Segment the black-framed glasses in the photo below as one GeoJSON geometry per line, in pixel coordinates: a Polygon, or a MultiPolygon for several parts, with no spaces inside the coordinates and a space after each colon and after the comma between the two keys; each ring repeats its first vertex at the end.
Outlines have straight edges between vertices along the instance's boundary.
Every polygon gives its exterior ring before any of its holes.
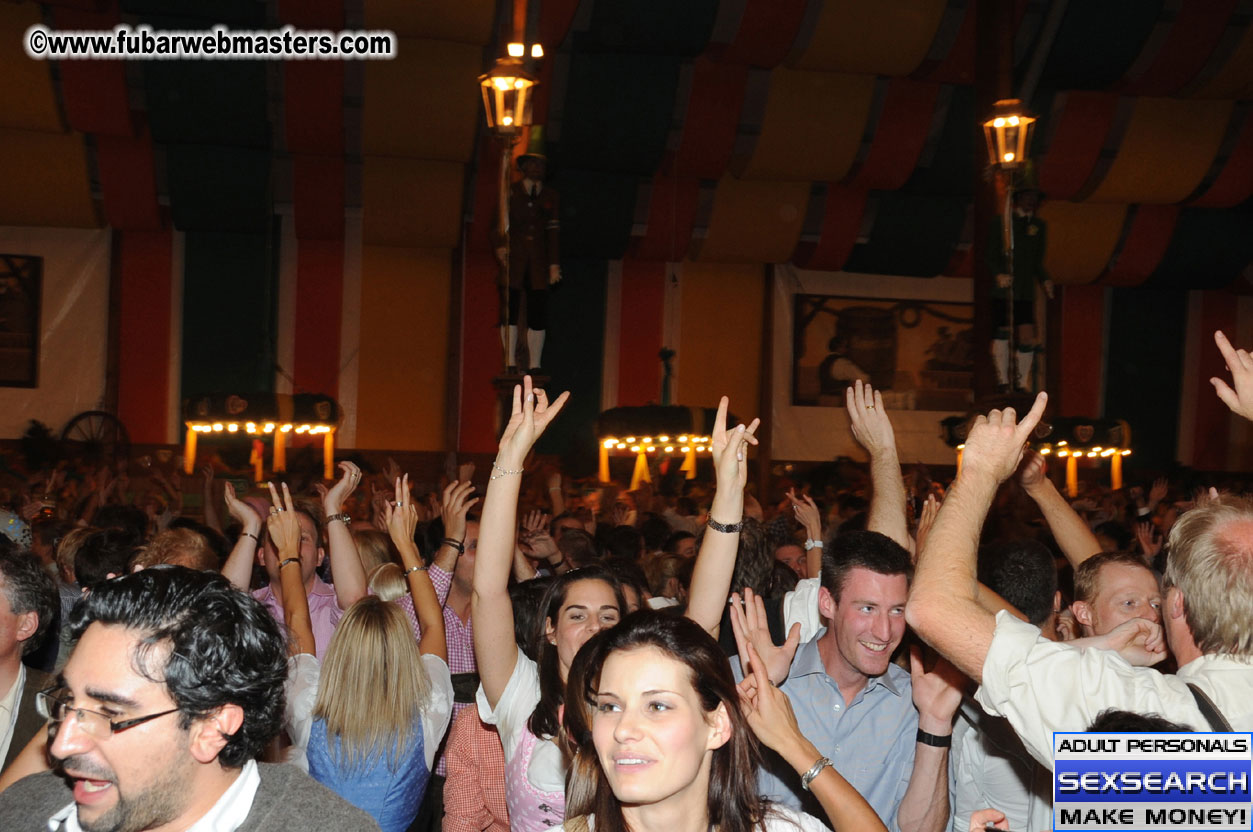
{"type": "Polygon", "coordinates": [[[62,688],[54,687],[37,693],[35,701],[37,712],[44,718],[57,725],[63,722],[72,714],[77,718],[81,730],[96,739],[104,740],[116,733],[124,731],[162,716],[178,712],[179,708],[124,720],[114,720],[107,715],[93,710],[70,705],[53,695],[62,688]]]}

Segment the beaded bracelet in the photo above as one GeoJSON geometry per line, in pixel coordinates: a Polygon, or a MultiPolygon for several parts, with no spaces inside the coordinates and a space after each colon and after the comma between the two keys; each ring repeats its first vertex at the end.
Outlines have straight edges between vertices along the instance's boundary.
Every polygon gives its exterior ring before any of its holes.
{"type": "Polygon", "coordinates": [[[523,470],[512,471],[502,468],[493,461],[491,465],[492,468],[500,474],[491,474],[488,480],[495,480],[503,477],[507,475],[521,475],[523,470]]]}

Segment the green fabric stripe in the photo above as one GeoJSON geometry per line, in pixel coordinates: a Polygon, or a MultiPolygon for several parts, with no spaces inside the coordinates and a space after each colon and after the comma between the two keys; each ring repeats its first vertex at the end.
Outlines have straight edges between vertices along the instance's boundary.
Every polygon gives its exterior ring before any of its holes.
{"type": "Polygon", "coordinates": [[[1129,467],[1163,471],[1174,461],[1177,444],[1187,301],[1184,292],[1159,291],[1137,287],[1113,289],[1107,346],[1105,418],[1126,419],[1131,427],[1134,452],[1127,460],[1129,467]]]}
{"type": "Polygon", "coordinates": [[[277,243],[269,235],[204,232],[190,232],[185,235],[181,398],[211,393],[273,392],[276,339],[277,272],[277,243]]]}

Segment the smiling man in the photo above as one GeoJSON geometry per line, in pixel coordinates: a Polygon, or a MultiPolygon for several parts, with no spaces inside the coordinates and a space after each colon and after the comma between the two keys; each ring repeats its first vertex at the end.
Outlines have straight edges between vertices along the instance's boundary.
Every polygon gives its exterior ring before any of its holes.
{"type": "MultiPolygon", "coordinates": [[[[860,531],[838,535],[823,560],[817,612],[826,628],[798,648],[782,690],[787,693],[803,733],[872,806],[889,829],[917,832],[942,829],[948,818],[947,765],[953,715],[960,701],[960,691],[942,683],[936,673],[908,672],[890,662],[906,631],[905,613],[911,570],[909,552],[884,534],[860,531]]],[[[817,815],[822,810],[802,788],[794,771],[776,755],[767,754],[760,780],[761,793],[776,801],[817,815]]]]}
{"type": "Polygon", "coordinates": [[[279,730],[287,665],[285,643],[276,623],[259,603],[233,588],[222,575],[163,565],[101,584],[78,604],[69,623],[77,644],[55,687],[38,695],[42,712],[50,719],[53,772],[28,776],[0,794],[0,829],[64,832],[222,832],[324,828],[351,830],[376,829],[371,819],[292,766],[259,764],[254,760],[279,730]]]}

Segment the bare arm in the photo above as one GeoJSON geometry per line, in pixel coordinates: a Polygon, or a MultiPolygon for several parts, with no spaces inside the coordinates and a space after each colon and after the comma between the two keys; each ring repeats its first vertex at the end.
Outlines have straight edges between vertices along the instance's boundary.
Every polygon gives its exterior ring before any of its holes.
{"type": "MultiPolygon", "coordinates": [[[[949,749],[915,741],[914,761],[910,779],[897,811],[896,826],[903,832],[941,832],[948,820],[949,811],[948,792],[948,769],[949,749]]],[[[937,736],[951,736],[954,715],[961,702],[965,679],[950,663],[940,658],[931,672],[925,672],[920,650],[916,645],[911,649],[910,662],[913,701],[919,712],[918,730],[937,736]]]]}
{"type": "Polygon", "coordinates": [[[279,562],[280,596],[284,611],[284,619],[292,637],[291,651],[293,655],[316,653],[316,646],[305,588],[303,584],[300,553],[300,525],[287,484],[282,484],[282,500],[272,482],[269,487],[277,512],[272,513],[267,525],[269,533],[277,550],[279,562]]]}
{"type": "Polygon", "coordinates": [[[343,473],[341,478],[323,497],[323,508],[327,519],[327,534],[330,560],[338,606],[345,610],[368,592],[367,580],[356,544],[347,521],[329,519],[343,512],[343,502],[355,489],[361,478],[361,472],[355,464],[345,461],[338,464],[343,473]]]}
{"type": "Polygon", "coordinates": [[[995,616],[980,604],[976,565],[978,539],[987,511],[1000,484],[1015,471],[1027,439],[1042,415],[1048,398],[1042,392],[1020,425],[1013,410],[996,411],[977,419],[966,442],[963,468],[945,500],[919,557],[906,611],[907,620],[920,636],[970,678],[980,682],[982,678],[982,668],[995,628],[995,616]]]}
{"type": "Polygon", "coordinates": [[[850,427],[855,438],[870,454],[870,471],[873,489],[867,529],[882,533],[909,550],[911,544],[906,517],[905,492],[902,484],[899,460],[891,421],[884,408],[881,393],[859,380],[846,390],[846,406],[850,419],[850,427]]]}
{"type": "MultiPolygon", "coordinates": [[[[752,669],[738,686],[741,704],[750,728],[762,743],[778,753],[799,776],[803,776],[822,756],[815,746],[801,734],[788,697],[768,680],[764,662],[749,642],[744,647],[749,660],[745,667],[752,669]]],[[[826,765],[809,784],[809,788],[822,806],[835,832],[868,830],[886,832],[886,828],[874,810],[856,789],[831,765],[826,765]]]]}
{"type": "Polygon", "coordinates": [[[568,399],[568,393],[564,393],[550,405],[544,390],[533,390],[530,376],[525,376],[523,385],[515,386],[511,418],[503,434],[486,493],[480,523],[480,535],[474,570],[471,604],[474,627],[475,654],[483,690],[490,705],[494,708],[507,684],[517,660],[511,601],[507,589],[516,535],[517,505],[523,467],[530,449],[568,399]]]}
{"type": "Polygon", "coordinates": [[[1074,568],[1101,550],[1101,546],[1087,524],[1070,505],[1047,476],[1044,457],[1032,451],[1021,467],[1020,481],[1027,494],[1035,501],[1060,549],[1074,568]]]}
{"type": "Polygon", "coordinates": [[[478,497],[470,497],[475,486],[467,479],[460,481],[453,481],[444,488],[440,505],[440,513],[444,529],[444,539],[437,550],[433,559],[433,564],[448,573],[453,573],[457,561],[464,549],[467,526],[467,514],[470,508],[478,502],[478,497]],[[461,546],[454,546],[449,541],[456,541],[461,546]]]}
{"type": "Polygon", "coordinates": [[[562,476],[560,471],[556,471],[549,475],[547,484],[548,490],[552,505],[552,516],[555,517],[565,512],[565,508],[564,493],[562,487],[562,476]]]}
{"type": "Polygon", "coordinates": [[[262,519],[252,507],[237,498],[234,488],[230,482],[226,482],[224,488],[224,497],[229,513],[242,527],[240,534],[222,569],[222,573],[236,589],[247,592],[251,589],[252,568],[260,543],[260,535],[262,527],[262,519]]]}
{"type": "Polygon", "coordinates": [[[214,485],[214,472],[212,466],[206,466],[202,468],[203,482],[203,507],[204,521],[206,525],[221,533],[222,525],[218,509],[214,485]]]}
{"type": "Polygon", "coordinates": [[[401,557],[420,630],[419,653],[437,655],[447,663],[447,649],[443,615],[443,605],[439,600],[426,568],[423,564],[413,537],[418,521],[418,514],[409,490],[407,473],[402,479],[397,479],[395,486],[395,508],[387,504],[385,511],[389,534],[401,557]]]}
{"type": "MultiPolygon", "coordinates": [[[[711,527],[704,533],[691,578],[687,616],[717,638],[723,611],[726,607],[738,549],[739,532],[720,532],[711,527]]],[[[729,398],[721,397],[711,441],[711,452],[716,472],[716,489],[709,517],[720,524],[732,525],[742,522],[744,511],[744,490],[747,480],[747,445],[757,443],[754,433],[760,421],[756,419],[748,426],[741,424],[729,432],[726,427],[729,398]]]]}

